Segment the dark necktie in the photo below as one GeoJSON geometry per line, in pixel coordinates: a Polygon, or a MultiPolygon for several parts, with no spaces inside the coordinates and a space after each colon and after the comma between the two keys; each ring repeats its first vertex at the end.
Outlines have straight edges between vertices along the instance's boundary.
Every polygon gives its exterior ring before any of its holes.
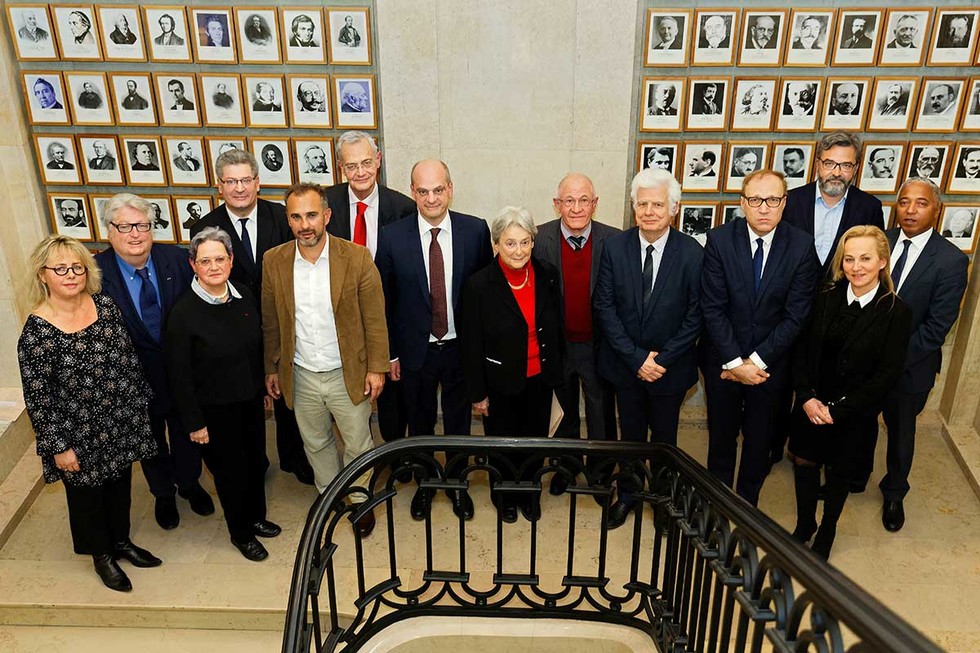
{"type": "Polygon", "coordinates": [[[909,248],[911,244],[911,240],[904,240],[903,243],[904,248],[897,260],[895,266],[892,271],[891,275],[894,287],[897,292],[908,257],[909,248]]]}
{"type": "Polygon", "coordinates": [[[763,270],[763,238],[756,238],[757,248],[753,256],[754,284],[755,291],[758,292],[761,282],[763,270]]]}
{"type": "Polygon", "coordinates": [[[653,284],[653,256],[654,246],[650,244],[646,246],[646,252],[642,272],[643,296],[643,306],[646,307],[652,294],[653,284]]]}
{"type": "Polygon", "coordinates": [[[568,239],[573,250],[577,251],[582,249],[585,240],[585,236],[580,235],[576,236],[569,236],[568,239]]]}
{"type": "Polygon", "coordinates": [[[155,341],[159,342],[161,338],[162,312],[156,293],[146,268],[142,268],[134,270],[141,280],[139,296],[141,314],[143,323],[155,341]]]}
{"type": "Polygon", "coordinates": [[[431,237],[429,248],[429,255],[430,299],[432,307],[432,325],[431,334],[440,340],[448,333],[448,319],[444,262],[442,250],[437,238],[441,228],[430,229],[431,237]]]}
{"type": "Polygon", "coordinates": [[[247,218],[241,218],[239,221],[241,225],[241,239],[247,258],[252,264],[256,261],[252,252],[252,246],[249,233],[246,227],[247,218]]]}
{"type": "Polygon", "coordinates": [[[354,232],[353,237],[353,242],[359,245],[367,247],[367,230],[365,214],[368,206],[365,202],[357,202],[356,205],[357,210],[355,218],[354,232]]]}

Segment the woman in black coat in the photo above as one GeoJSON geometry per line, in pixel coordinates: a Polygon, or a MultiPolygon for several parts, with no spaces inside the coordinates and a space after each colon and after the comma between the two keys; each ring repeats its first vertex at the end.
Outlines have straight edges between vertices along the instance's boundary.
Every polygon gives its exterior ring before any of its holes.
{"type": "Polygon", "coordinates": [[[872,226],[856,226],[843,234],[832,263],[833,285],[817,295],[807,328],[796,348],[794,375],[796,397],[788,457],[793,461],[797,504],[797,525],[793,535],[803,543],[813,538],[812,550],[828,559],[836,533],[836,526],[848,494],[850,482],[861,476],[863,453],[877,436],[877,416],[884,398],[898,380],[904,364],[910,333],[911,311],[895,293],[889,270],[890,247],[882,230],[872,226]],[[826,488],[823,516],[818,529],[816,511],[821,467],[825,470],[826,488]]]}

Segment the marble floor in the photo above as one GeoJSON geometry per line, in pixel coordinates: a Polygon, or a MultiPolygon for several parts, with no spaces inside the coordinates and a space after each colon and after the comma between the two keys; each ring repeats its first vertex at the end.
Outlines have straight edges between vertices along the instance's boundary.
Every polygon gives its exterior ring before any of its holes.
{"type": "MultiPolygon", "coordinates": [[[[284,610],[297,543],[315,491],[289,475],[273,472],[267,482],[269,517],[283,526],[283,535],[266,543],[271,557],[263,563],[249,563],[231,546],[220,512],[208,518],[196,516],[180,498],[181,527],[165,532],[154,523],[152,501],[139,473],[134,473],[132,539],[164,559],[163,567],[145,570],[126,567],[136,589],[128,595],[103,589],[92,569],[90,559],[72,554],[62,487],[46,486],[0,554],[0,650],[12,652],[44,650],[111,653],[132,650],[135,643],[148,652],[233,650],[246,652],[278,650],[284,610]]],[[[880,523],[880,494],[874,488],[884,466],[882,441],[874,476],[866,494],[852,495],[844,511],[831,563],[950,652],[980,651],[980,524],[980,505],[941,436],[938,420],[933,414],[922,416],[911,493],[906,502],[907,525],[899,534],[886,533],[880,523]]],[[[420,579],[423,534],[422,525],[406,519],[409,495],[397,497],[394,512],[401,532],[399,570],[408,584],[420,579]]],[[[543,582],[559,582],[563,557],[564,526],[549,518],[549,501],[567,501],[546,495],[539,535],[539,569],[543,582]]],[[[790,466],[784,462],[775,467],[763,490],[759,508],[791,530],[795,511],[790,466]]],[[[494,551],[483,543],[494,536],[494,520],[478,510],[477,518],[467,524],[467,562],[477,580],[493,573],[494,551]]],[[[706,432],[697,423],[688,423],[679,435],[682,448],[702,462],[706,454],[706,432]]],[[[522,520],[505,532],[517,559],[529,544],[527,524],[522,520]]],[[[446,532],[446,543],[435,550],[436,563],[451,565],[457,545],[446,532]]],[[[597,531],[598,510],[591,501],[583,501],[582,517],[597,531]]],[[[611,532],[610,547],[628,546],[629,528],[611,532]]],[[[365,559],[383,550],[382,537],[365,540],[365,559]]],[[[436,517],[452,518],[448,501],[442,496],[435,504],[436,517]]],[[[368,569],[367,582],[387,575],[387,569],[368,569]]],[[[341,567],[338,573],[354,585],[352,569],[341,567]]],[[[473,491],[479,507],[487,497],[479,487],[473,491]]],[[[270,425],[269,457],[275,453],[270,425]]],[[[209,476],[203,485],[213,491],[209,476]]],[[[385,528],[382,514],[377,529],[385,528]]]]}

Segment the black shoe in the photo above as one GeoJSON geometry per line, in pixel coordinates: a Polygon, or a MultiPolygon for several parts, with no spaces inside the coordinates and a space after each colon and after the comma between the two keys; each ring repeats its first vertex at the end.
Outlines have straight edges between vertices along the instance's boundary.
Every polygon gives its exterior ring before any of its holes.
{"type": "Polygon", "coordinates": [[[128,592],[132,590],[132,585],[128,577],[118,565],[111,555],[93,555],[93,561],[95,570],[105,586],[112,590],[120,592],[128,592]]]}
{"type": "Polygon", "coordinates": [[[882,519],[882,523],[885,529],[890,532],[898,532],[904,526],[905,518],[903,500],[885,500],[883,506],[882,519]]]}
{"type": "Polygon", "coordinates": [[[158,558],[148,551],[133,544],[131,540],[127,539],[126,541],[116,544],[114,548],[112,556],[114,560],[125,559],[136,567],[143,568],[149,568],[156,567],[162,564],[162,560],[158,558]]]}
{"type": "Polygon", "coordinates": [[[525,519],[531,522],[539,520],[541,516],[540,500],[539,496],[535,496],[529,500],[526,499],[521,501],[520,506],[520,510],[525,519]]]}
{"type": "Polygon", "coordinates": [[[421,521],[429,514],[431,499],[431,491],[420,488],[418,488],[415,493],[411,502],[410,511],[412,518],[417,521],[421,521]]]}
{"type": "Polygon", "coordinates": [[[213,514],[215,510],[215,506],[211,497],[199,484],[196,484],[188,490],[183,490],[179,491],[179,495],[189,501],[192,511],[197,514],[203,516],[207,516],[213,514]]]}
{"type": "Polygon", "coordinates": [[[412,469],[410,465],[401,465],[392,468],[392,474],[397,482],[402,483],[407,483],[411,481],[413,477],[412,469]]]}
{"type": "Polygon", "coordinates": [[[772,450],[770,453],[770,466],[778,465],[784,458],[784,453],[782,449],[777,450],[772,450]]]}
{"type": "Polygon", "coordinates": [[[474,502],[466,490],[461,491],[449,491],[447,493],[452,503],[453,511],[456,516],[465,520],[469,520],[473,518],[474,514],[474,502]]]}
{"type": "Polygon", "coordinates": [[[254,536],[243,542],[238,542],[233,539],[231,541],[247,560],[258,562],[265,560],[268,556],[268,551],[254,536]]]}
{"type": "Polygon", "coordinates": [[[376,521],[373,511],[369,511],[356,522],[356,528],[362,538],[369,536],[375,527],[376,521]]]}
{"type": "Polygon", "coordinates": [[[499,508],[501,519],[504,523],[516,523],[517,519],[517,507],[515,503],[508,502],[499,508]]]}
{"type": "Polygon", "coordinates": [[[569,483],[566,477],[560,473],[556,473],[552,476],[549,488],[549,493],[553,496],[559,496],[567,490],[569,483]]]}
{"type": "Polygon", "coordinates": [[[867,480],[863,481],[851,481],[849,485],[849,493],[857,494],[864,493],[866,489],[867,484],[867,480]]]}
{"type": "Polygon", "coordinates": [[[294,471],[293,473],[299,482],[306,485],[315,486],[315,477],[311,468],[308,467],[294,471]]]}
{"type": "Polygon", "coordinates": [[[792,537],[802,544],[807,544],[817,531],[817,524],[813,523],[804,527],[798,524],[792,533],[792,537]]]}
{"type": "Polygon", "coordinates": [[[631,501],[617,500],[609,510],[607,520],[608,529],[616,529],[623,525],[630,514],[632,510],[633,506],[631,501]]]}
{"type": "Polygon", "coordinates": [[[252,527],[253,531],[256,536],[267,538],[273,538],[277,536],[281,533],[281,527],[273,522],[265,520],[261,520],[253,524],[252,527]]]}
{"type": "Polygon", "coordinates": [[[176,504],[175,497],[157,497],[155,505],[155,518],[159,526],[165,530],[172,530],[178,526],[180,519],[176,504]]]}
{"type": "Polygon", "coordinates": [[[826,494],[827,490],[826,485],[820,485],[817,490],[817,501],[824,501],[826,498],[826,494]]]}

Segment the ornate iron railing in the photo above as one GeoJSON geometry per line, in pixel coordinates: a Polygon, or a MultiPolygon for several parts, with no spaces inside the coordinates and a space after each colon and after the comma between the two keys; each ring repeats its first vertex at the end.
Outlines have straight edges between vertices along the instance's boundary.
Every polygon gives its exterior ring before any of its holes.
{"type": "Polygon", "coordinates": [[[284,633],[283,652],[353,652],[382,629],[398,620],[427,615],[559,618],[608,622],[630,626],[647,633],[660,651],[833,651],[930,652],[942,650],[840,573],[794,541],[785,530],[723,486],[685,453],[673,447],[573,440],[502,439],[479,437],[409,438],[379,447],[351,463],[311,508],[296,558],[284,633]],[[567,519],[564,542],[539,542],[539,519],[506,525],[489,502],[477,497],[476,511],[495,516],[495,538],[467,536],[476,523],[454,517],[447,504],[416,524],[409,515],[408,500],[418,485],[433,490],[483,489],[490,478],[497,492],[538,497],[556,475],[570,481],[566,493],[541,501],[550,532],[555,532],[552,520],[567,519]],[[620,530],[609,531],[605,524],[613,485],[637,488],[632,516],[620,530]],[[493,575],[468,567],[470,548],[494,546],[493,575]],[[451,530],[457,552],[452,565],[436,566],[434,551],[451,530]],[[539,558],[556,556],[562,548],[561,573],[547,583],[538,570],[539,558]],[[376,532],[363,539],[353,525],[371,509],[379,519],[376,532]],[[512,553],[526,542],[527,554],[517,567],[512,553]],[[370,474],[367,486],[354,483],[370,474]]]}

